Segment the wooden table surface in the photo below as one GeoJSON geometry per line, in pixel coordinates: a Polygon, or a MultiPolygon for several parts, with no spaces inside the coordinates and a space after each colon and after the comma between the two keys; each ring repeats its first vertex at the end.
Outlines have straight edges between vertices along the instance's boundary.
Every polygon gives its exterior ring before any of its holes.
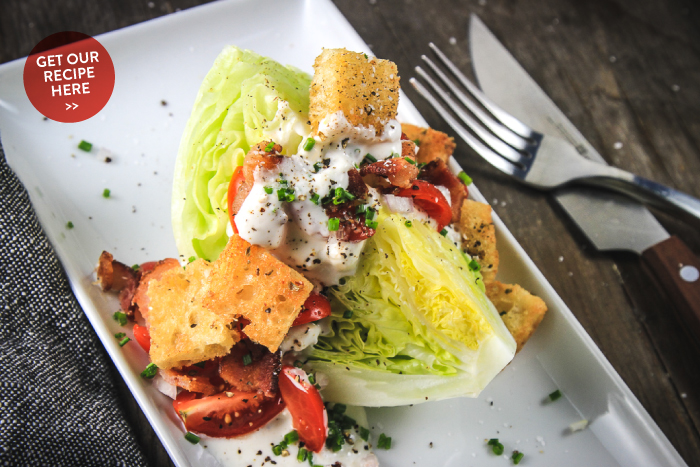
{"type": "MultiPolygon", "coordinates": [[[[427,42],[431,40],[448,53],[462,70],[470,71],[467,29],[470,14],[476,12],[609,163],[700,197],[700,67],[700,5],[686,0],[541,0],[532,2],[507,0],[333,0],[377,56],[395,61],[406,79],[422,53],[428,53],[427,42]]],[[[598,253],[550,195],[515,184],[501,176],[458,140],[457,158],[488,200],[498,200],[495,209],[620,375],[690,466],[700,465],[700,355],[671,312],[668,298],[647,278],[635,256],[627,253],[598,253]]],[[[69,29],[95,35],[204,3],[196,0],[111,0],[107,1],[1,0],[0,5],[0,64],[26,55],[38,41],[52,33],[69,29]]],[[[152,466],[173,465],[115,369],[125,410],[152,466]]],[[[698,224],[692,226],[654,210],[667,230],[683,239],[697,255],[700,251],[698,224]]],[[[447,126],[408,85],[403,88],[431,125],[446,132],[447,126]]]]}

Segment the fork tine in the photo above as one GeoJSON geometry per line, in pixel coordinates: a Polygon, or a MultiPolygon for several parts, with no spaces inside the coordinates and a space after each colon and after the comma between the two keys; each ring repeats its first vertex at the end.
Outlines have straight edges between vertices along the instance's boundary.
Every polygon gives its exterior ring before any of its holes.
{"type": "Polygon", "coordinates": [[[486,112],[479,107],[447,77],[435,64],[428,56],[422,55],[421,57],[438,77],[442,82],[465,106],[481,123],[502,140],[518,150],[525,150],[528,144],[527,140],[495,120],[486,112]]]}
{"type": "Polygon", "coordinates": [[[516,164],[527,165],[527,161],[523,154],[514,149],[486,130],[473,118],[468,113],[464,112],[454,100],[429,76],[425,72],[421,67],[416,67],[415,70],[430,86],[450,107],[475,134],[498,154],[516,164]]]}
{"type": "Polygon", "coordinates": [[[441,105],[423,85],[414,78],[410,78],[409,81],[421,96],[425,98],[459,136],[476,152],[488,162],[495,167],[505,173],[519,178],[524,179],[527,172],[517,165],[510,162],[500,156],[472,135],[468,130],[458,123],[456,119],[441,105]]]}
{"type": "Polygon", "coordinates": [[[479,89],[467,78],[461,72],[445,55],[434,43],[430,42],[429,46],[472,95],[478,101],[505,126],[517,134],[527,139],[534,139],[536,132],[522,122],[503,110],[494,103],[479,89]]]}

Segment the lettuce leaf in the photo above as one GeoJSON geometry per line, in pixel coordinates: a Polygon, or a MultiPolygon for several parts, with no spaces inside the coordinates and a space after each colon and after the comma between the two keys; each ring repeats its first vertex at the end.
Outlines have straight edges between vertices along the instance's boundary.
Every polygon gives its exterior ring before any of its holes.
{"type": "Polygon", "coordinates": [[[222,51],[202,83],[181,141],[175,168],[172,204],[172,225],[179,253],[185,258],[194,256],[214,261],[227,243],[226,228],[228,224],[227,205],[227,190],[234,168],[242,162],[250,147],[264,139],[274,139],[294,154],[305,135],[309,134],[308,121],[310,75],[291,67],[287,67],[253,52],[229,46],[222,51]]]}
{"type": "Polygon", "coordinates": [[[404,216],[382,213],[377,233],[368,240],[357,272],[331,291],[333,312],[325,324],[329,331],[307,355],[311,368],[329,375],[330,384],[323,391],[324,400],[355,405],[374,406],[402,405],[460,396],[476,396],[514,356],[516,345],[496,310],[483,292],[480,275],[469,269],[468,259],[448,240],[423,223],[413,222],[411,227],[406,227],[404,216]]]}

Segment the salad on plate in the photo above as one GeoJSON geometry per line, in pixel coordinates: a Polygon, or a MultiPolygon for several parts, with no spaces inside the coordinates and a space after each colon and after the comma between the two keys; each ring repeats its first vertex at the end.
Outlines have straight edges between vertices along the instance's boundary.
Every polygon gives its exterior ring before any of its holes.
{"type": "Polygon", "coordinates": [[[173,185],[172,222],[180,257],[128,267],[103,251],[96,271],[103,290],[118,292],[122,310],[117,317],[134,321],[133,334],[153,362],[141,374],[169,397],[191,443],[199,443],[220,463],[259,462],[343,466],[378,465],[372,448],[391,448],[391,436],[371,433],[362,407],[399,406],[462,396],[475,397],[511,361],[547,312],[544,302],[517,285],[497,281],[498,257],[490,206],[468,199],[469,176],[459,171],[452,157],[455,144],[446,134],[397,121],[400,81],[395,63],[342,49],[326,49],[316,58],[313,77],[250,51],[226,47],[203,81],[180,145],[173,185]]]}

